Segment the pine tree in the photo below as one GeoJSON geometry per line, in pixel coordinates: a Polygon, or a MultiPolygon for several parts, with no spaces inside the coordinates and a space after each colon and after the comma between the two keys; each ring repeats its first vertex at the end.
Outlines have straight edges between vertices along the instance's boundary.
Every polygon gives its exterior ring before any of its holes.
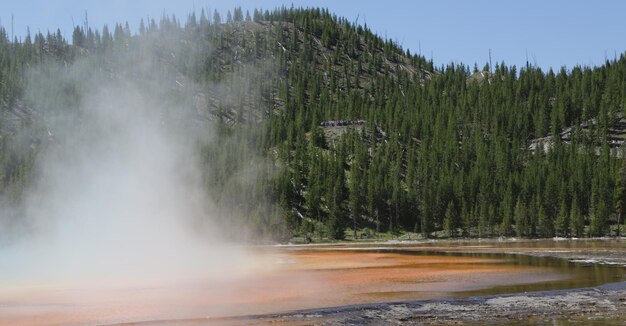
{"type": "Polygon", "coordinates": [[[526,236],[530,236],[530,226],[528,212],[525,204],[524,204],[519,197],[515,207],[515,213],[514,211],[515,219],[515,226],[516,232],[518,237],[526,236]]]}
{"type": "Polygon", "coordinates": [[[569,219],[569,215],[566,204],[565,200],[562,200],[555,224],[555,231],[557,236],[567,237],[570,223],[569,219]]]}
{"type": "Polygon", "coordinates": [[[353,235],[356,240],[357,234],[358,220],[361,214],[362,206],[362,191],[360,186],[361,180],[361,173],[359,165],[357,162],[353,162],[350,172],[349,183],[348,182],[349,194],[349,204],[350,212],[352,223],[353,235]]]}
{"type": "Polygon", "coordinates": [[[543,207],[540,203],[537,213],[538,226],[537,231],[538,235],[542,237],[554,237],[554,222],[547,215],[543,207]]]}
{"type": "Polygon", "coordinates": [[[328,227],[328,234],[331,239],[345,239],[345,220],[342,213],[340,205],[340,195],[343,191],[340,179],[336,179],[332,192],[332,198],[330,202],[329,212],[328,227]]]}
{"type": "Polygon", "coordinates": [[[512,194],[511,189],[510,191],[511,186],[509,186],[509,190],[506,192],[502,206],[502,221],[500,226],[501,234],[505,236],[509,236],[513,234],[513,219],[514,211],[512,194]]]}
{"type": "Polygon", "coordinates": [[[456,224],[457,219],[457,215],[455,211],[454,202],[450,201],[447,206],[445,213],[444,223],[444,227],[448,236],[448,237],[452,237],[456,236],[456,230],[457,222],[456,224]]]}
{"type": "Polygon", "coordinates": [[[618,181],[616,186],[615,195],[615,207],[617,214],[617,231],[616,236],[619,237],[621,236],[621,225],[623,222],[623,217],[626,212],[626,159],[622,161],[622,166],[620,170],[618,181]]]}
{"type": "Polygon", "coordinates": [[[576,196],[575,195],[571,203],[570,216],[570,227],[571,233],[578,237],[582,237],[584,234],[585,222],[584,217],[580,210],[579,206],[577,202],[576,196]]]}
{"type": "Polygon", "coordinates": [[[233,20],[236,22],[240,22],[244,20],[243,11],[241,7],[237,7],[234,9],[233,16],[233,20]]]}
{"type": "Polygon", "coordinates": [[[213,17],[213,23],[218,25],[222,23],[221,17],[220,13],[216,10],[214,10],[213,17]]]}
{"type": "Polygon", "coordinates": [[[606,231],[608,224],[607,220],[609,220],[607,216],[608,212],[605,201],[597,201],[593,207],[590,218],[590,235],[596,237],[604,235],[606,231]]]}

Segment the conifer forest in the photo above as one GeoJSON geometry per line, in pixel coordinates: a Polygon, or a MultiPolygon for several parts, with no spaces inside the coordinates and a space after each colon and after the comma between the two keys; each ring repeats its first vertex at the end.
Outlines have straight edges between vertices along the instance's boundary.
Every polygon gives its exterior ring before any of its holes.
{"type": "MultiPolygon", "coordinates": [[[[166,73],[173,78],[161,84],[136,86],[169,96],[172,110],[185,111],[184,115],[160,113],[165,125],[213,126],[208,141],[198,141],[196,155],[202,162],[202,185],[213,200],[222,224],[229,225],[232,238],[255,239],[259,236],[283,242],[299,239],[303,241],[407,237],[437,238],[476,237],[597,237],[623,234],[626,202],[626,56],[622,54],[595,67],[580,66],[544,71],[530,63],[517,68],[504,62],[434,65],[432,59],[403,49],[398,43],[375,34],[364,24],[354,24],[323,9],[280,8],[272,10],[245,11],[238,7],[226,14],[202,11],[182,18],[169,15],[140,22],[137,32],[126,23],[100,27],[79,24],[68,40],[58,31],[30,33],[19,39],[0,27],[0,202],[17,208],[37,179],[36,161],[65,131],[51,128],[59,106],[71,111],[80,125],[81,78],[73,78],[72,63],[83,62],[98,76],[121,84],[150,79],[154,73],[166,73]],[[66,76],[61,83],[37,85],[31,67],[43,67],[36,73],[66,76]],[[148,69],[141,68],[145,60],[153,60],[148,69]]],[[[8,231],[21,226],[27,212],[15,208],[0,220],[8,231]]]]}

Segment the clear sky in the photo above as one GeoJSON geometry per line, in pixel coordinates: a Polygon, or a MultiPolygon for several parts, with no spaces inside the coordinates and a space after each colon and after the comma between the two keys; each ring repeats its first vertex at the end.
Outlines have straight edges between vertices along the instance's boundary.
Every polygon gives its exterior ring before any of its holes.
{"type": "Polygon", "coordinates": [[[300,7],[324,7],[339,15],[361,24],[365,23],[381,36],[393,39],[412,52],[419,52],[439,65],[455,62],[461,62],[471,66],[476,62],[481,67],[488,61],[490,48],[493,62],[500,61],[520,66],[525,64],[526,58],[544,69],[550,68],[557,69],[564,65],[570,67],[577,65],[599,65],[626,50],[626,1],[618,0],[526,0],[522,1],[504,0],[439,0],[435,1],[405,0],[313,0],[291,1],[269,0],[243,1],[217,0],[0,0],[0,23],[11,34],[12,14],[15,36],[25,35],[27,26],[33,31],[55,31],[58,27],[66,37],[70,38],[73,24],[82,25],[87,11],[90,26],[101,28],[105,24],[128,22],[135,31],[141,18],[151,17],[158,18],[164,13],[173,14],[184,19],[192,10],[199,12],[201,8],[217,9],[223,12],[238,6],[251,11],[255,8],[271,9],[282,5],[300,7]]]}

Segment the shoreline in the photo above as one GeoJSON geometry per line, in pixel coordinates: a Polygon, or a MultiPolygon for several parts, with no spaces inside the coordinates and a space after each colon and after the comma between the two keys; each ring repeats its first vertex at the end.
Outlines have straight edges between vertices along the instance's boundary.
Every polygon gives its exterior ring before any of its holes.
{"type": "Polygon", "coordinates": [[[219,325],[235,326],[244,325],[400,325],[441,325],[452,324],[475,325],[525,325],[530,323],[538,325],[567,325],[572,324],[623,325],[626,318],[626,281],[601,285],[596,287],[515,293],[505,294],[442,298],[438,299],[376,303],[309,309],[282,313],[220,318],[170,320],[158,320],[117,324],[116,325],[219,325]]]}
{"type": "Polygon", "coordinates": [[[116,323],[112,325],[225,325],[229,326],[252,325],[427,325],[455,324],[476,325],[524,325],[529,323],[543,325],[568,325],[572,324],[623,325],[626,321],[626,238],[574,239],[468,239],[415,241],[355,242],[297,245],[277,245],[278,247],[300,251],[349,250],[437,252],[456,255],[475,254],[498,255],[514,255],[526,257],[554,259],[575,264],[593,275],[600,275],[594,266],[603,265],[613,266],[617,277],[612,281],[613,271],[608,278],[583,285],[560,289],[528,288],[523,292],[513,290],[493,293],[467,292],[451,292],[449,296],[432,299],[402,300],[334,306],[257,314],[175,319],[136,320],[132,322],[116,323]]]}
{"type": "Polygon", "coordinates": [[[622,266],[626,267],[626,237],[604,237],[600,238],[535,238],[531,239],[521,238],[468,238],[446,239],[408,240],[393,240],[375,241],[333,242],[302,244],[276,244],[277,247],[309,250],[317,248],[324,249],[330,248],[348,250],[381,250],[408,249],[447,252],[452,253],[462,252],[467,253],[520,254],[535,257],[548,257],[562,259],[573,262],[587,264],[604,264],[622,266]],[[602,244],[616,243],[617,242],[623,243],[623,248],[600,247],[592,248],[581,246],[558,246],[559,244],[580,245],[589,243],[602,244]],[[498,245],[510,245],[512,244],[518,245],[527,244],[531,246],[509,247],[498,247],[498,245]],[[545,244],[558,244],[551,248],[545,248],[545,244]]]}
{"type": "Polygon", "coordinates": [[[623,321],[626,317],[626,281],[585,288],[555,290],[462,297],[455,297],[427,300],[390,302],[385,303],[354,305],[303,310],[286,313],[254,316],[247,316],[247,320],[252,322],[269,323],[328,325],[350,325],[445,324],[512,324],[532,321],[533,323],[553,325],[555,321],[564,322],[623,321]]]}
{"type": "MultiPolygon", "coordinates": [[[[393,325],[473,324],[514,325],[525,324],[568,325],[573,324],[624,325],[626,321],[626,239],[597,238],[593,239],[474,239],[362,242],[329,243],[325,244],[254,246],[262,252],[275,248],[288,255],[299,257],[303,254],[315,258],[327,251],[336,256],[362,257],[361,253],[375,257],[402,254],[399,259],[413,261],[412,255],[459,256],[475,259],[479,257],[500,259],[501,263],[523,266],[569,270],[577,277],[555,281],[518,283],[518,274],[512,274],[503,279],[504,283],[483,289],[467,290],[455,286],[431,296],[402,295],[405,292],[423,292],[428,290],[422,287],[411,289],[405,284],[394,290],[401,295],[372,300],[323,301],[323,296],[308,296],[316,305],[293,305],[269,310],[242,309],[221,315],[205,309],[193,314],[146,314],[132,318],[111,319],[102,325],[240,325],[393,325]]],[[[363,267],[361,260],[343,260],[338,267],[363,267]]],[[[464,284],[475,284],[483,274],[475,274],[466,279],[464,284]]],[[[304,268],[321,268],[310,260],[305,260],[304,268]]],[[[150,292],[150,296],[164,295],[168,299],[172,294],[150,292]]],[[[333,286],[332,293],[344,293],[341,289],[333,286]]],[[[181,301],[173,300],[171,305],[180,305],[181,301]]],[[[365,288],[359,291],[378,291],[375,289],[365,288]]]]}
{"type": "MultiPolygon", "coordinates": [[[[454,324],[477,325],[487,324],[500,325],[523,325],[529,323],[543,325],[595,324],[600,325],[623,325],[626,321],[626,280],[589,287],[484,295],[455,296],[439,299],[386,302],[300,310],[282,313],[236,317],[219,320],[225,325],[263,325],[267,324],[290,325],[426,325],[454,324]]],[[[448,252],[507,254],[554,258],[577,263],[588,268],[601,264],[626,267],[626,238],[537,239],[475,239],[351,242],[296,245],[280,245],[300,249],[307,249],[336,247],[350,249],[392,250],[396,248],[448,252]],[[497,247],[496,244],[529,244],[521,247],[497,247]],[[575,245],[569,247],[544,248],[544,244],[575,245]],[[600,244],[595,248],[576,245],[589,243],[600,244]],[[601,246],[618,242],[625,246],[601,246]],[[373,248],[361,247],[367,245],[376,246],[373,248]]],[[[212,323],[216,320],[198,320],[189,322],[193,324],[212,323]]]]}

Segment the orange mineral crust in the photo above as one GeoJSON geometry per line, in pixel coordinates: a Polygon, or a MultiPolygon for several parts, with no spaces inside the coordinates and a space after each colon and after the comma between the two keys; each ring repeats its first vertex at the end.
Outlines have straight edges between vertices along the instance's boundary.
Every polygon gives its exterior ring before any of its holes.
{"type": "Polygon", "coordinates": [[[0,290],[0,325],[34,325],[107,324],[172,320],[218,319],[222,317],[269,313],[311,308],[389,301],[426,299],[450,296],[457,292],[475,291],[506,285],[555,281],[569,277],[548,267],[526,266],[514,264],[505,260],[481,256],[415,255],[405,253],[331,249],[327,250],[294,250],[290,247],[256,250],[254,262],[239,270],[212,270],[205,278],[172,280],[161,283],[144,284],[140,279],[135,283],[126,281],[117,284],[82,283],[6,286],[0,290]]]}

